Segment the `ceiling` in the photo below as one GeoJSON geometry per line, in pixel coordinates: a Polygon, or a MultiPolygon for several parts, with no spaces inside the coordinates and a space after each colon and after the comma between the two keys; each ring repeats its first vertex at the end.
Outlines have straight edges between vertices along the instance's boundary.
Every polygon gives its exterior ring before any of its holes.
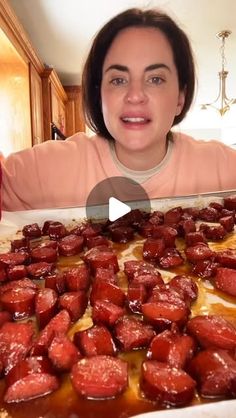
{"type": "Polygon", "coordinates": [[[220,40],[215,36],[220,30],[229,29],[232,33],[226,42],[226,66],[229,71],[227,82],[228,97],[236,96],[236,0],[83,0],[8,0],[29,36],[39,56],[44,63],[55,68],[61,80],[64,85],[74,85],[80,83],[82,67],[84,61],[93,37],[105,22],[118,13],[130,7],[157,7],[162,9],[173,17],[189,35],[194,52],[197,69],[198,89],[197,102],[213,101],[216,97],[218,89],[218,73],[221,65],[220,50],[220,40]]]}

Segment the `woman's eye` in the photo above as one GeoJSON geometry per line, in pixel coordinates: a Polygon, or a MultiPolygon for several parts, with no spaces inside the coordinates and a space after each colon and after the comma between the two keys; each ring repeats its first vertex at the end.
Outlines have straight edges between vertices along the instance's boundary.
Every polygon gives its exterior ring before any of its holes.
{"type": "Polygon", "coordinates": [[[117,86],[121,85],[126,84],[126,80],[124,78],[120,77],[115,77],[117,78],[113,78],[110,82],[111,84],[117,86]]]}
{"type": "Polygon", "coordinates": [[[152,84],[156,84],[158,85],[164,82],[164,79],[158,76],[154,76],[149,78],[148,79],[148,83],[152,84]]]}

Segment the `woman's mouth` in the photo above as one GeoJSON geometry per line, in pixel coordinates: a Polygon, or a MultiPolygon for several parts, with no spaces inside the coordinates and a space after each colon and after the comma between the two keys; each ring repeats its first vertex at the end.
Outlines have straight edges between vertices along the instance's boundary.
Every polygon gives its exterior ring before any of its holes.
{"type": "Polygon", "coordinates": [[[137,126],[144,125],[150,122],[150,119],[143,117],[121,117],[122,122],[123,122],[127,125],[133,126],[137,126]]]}

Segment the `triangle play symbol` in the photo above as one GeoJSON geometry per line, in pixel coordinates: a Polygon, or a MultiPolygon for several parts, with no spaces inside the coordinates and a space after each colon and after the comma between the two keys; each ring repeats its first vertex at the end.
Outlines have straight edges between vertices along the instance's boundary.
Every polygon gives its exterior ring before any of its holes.
{"type": "Polygon", "coordinates": [[[109,220],[112,222],[118,219],[131,211],[131,207],[117,199],[113,197],[110,197],[109,200],[109,220]]]}

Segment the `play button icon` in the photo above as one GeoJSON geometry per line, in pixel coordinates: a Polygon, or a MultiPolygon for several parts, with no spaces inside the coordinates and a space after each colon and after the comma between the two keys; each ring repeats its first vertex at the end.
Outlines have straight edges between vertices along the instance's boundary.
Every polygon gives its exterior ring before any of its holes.
{"type": "Polygon", "coordinates": [[[112,222],[120,218],[129,212],[135,209],[139,209],[148,212],[152,211],[149,198],[144,188],[138,183],[131,179],[126,177],[117,176],[115,177],[110,177],[97,183],[91,190],[86,202],[86,217],[89,219],[108,219],[112,222]]]}
{"type": "Polygon", "coordinates": [[[113,197],[110,197],[109,200],[109,220],[112,222],[117,220],[118,219],[131,211],[131,207],[128,205],[113,197]]]}

